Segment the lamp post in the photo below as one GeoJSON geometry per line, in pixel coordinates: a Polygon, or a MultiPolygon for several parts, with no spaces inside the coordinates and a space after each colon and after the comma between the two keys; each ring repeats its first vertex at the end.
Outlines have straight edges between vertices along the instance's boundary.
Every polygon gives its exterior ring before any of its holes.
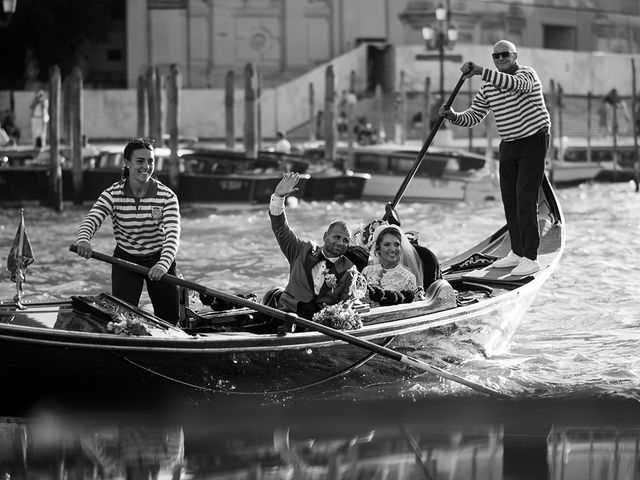
{"type": "Polygon", "coordinates": [[[17,3],[17,0],[2,0],[2,10],[0,13],[0,27],[5,27],[9,25],[12,17],[15,11],[17,3]]]}
{"type": "Polygon", "coordinates": [[[436,20],[433,26],[426,26],[422,28],[422,35],[428,50],[438,50],[439,67],[440,71],[439,86],[440,101],[444,103],[444,72],[445,48],[452,49],[458,38],[458,31],[453,25],[450,20],[450,11],[441,4],[435,9],[435,14],[436,20]]]}

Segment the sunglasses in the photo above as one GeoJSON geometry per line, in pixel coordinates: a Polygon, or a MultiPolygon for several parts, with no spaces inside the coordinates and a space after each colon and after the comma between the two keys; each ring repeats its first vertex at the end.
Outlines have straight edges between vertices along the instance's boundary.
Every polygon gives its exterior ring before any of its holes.
{"type": "Polygon", "coordinates": [[[514,52],[506,51],[508,52],[504,52],[494,53],[492,55],[493,59],[506,58],[507,58],[514,52]]]}

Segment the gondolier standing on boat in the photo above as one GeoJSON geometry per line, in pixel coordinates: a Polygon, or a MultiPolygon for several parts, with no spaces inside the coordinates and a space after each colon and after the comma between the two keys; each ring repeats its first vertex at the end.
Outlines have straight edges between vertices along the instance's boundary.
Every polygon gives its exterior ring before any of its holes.
{"type": "MultiPolygon", "coordinates": [[[[146,139],[137,138],[129,141],[124,150],[123,180],[114,184],[103,191],[80,226],[77,233],[77,254],[90,259],[92,251],[91,240],[107,216],[111,216],[116,244],[113,256],[150,268],[146,281],[148,294],[153,305],[155,315],[175,325],[179,320],[179,293],[176,285],[159,281],[165,273],[176,275],[175,259],[177,254],[181,229],[178,199],[173,191],[153,177],[155,154],[152,142],[146,139]]],[[[144,277],[113,264],[112,269],[112,295],[137,306],[142,292],[144,277]]]]}
{"type": "Polygon", "coordinates": [[[507,256],[494,262],[493,266],[498,268],[513,267],[511,275],[529,275],[541,269],[536,256],[540,241],[537,218],[537,208],[538,192],[544,176],[545,159],[549,144],[550,128],[550,117],[546,107],[539,77],[533,68],[518,64],[516,47],[511,41],[501,40],[495,44],[492,55],[497,70],[482,67],[472,62],[466,62],[460,69],[469,78],[475,75],[481,75],[483,82],[469,109],[459,112],[440,106],[440,113],[454,125],[472,127],[479,124],[491,110],[494,115],[497,129],[502,139],[499,149],[499,169],[501,194],[511,242],[511,250],[507,256]]]}
{"type": "Polygon", "coordinates": [[[351,241],[351,231],[346,222],[340,220],[332,222],[323,236],[324,243],[322,247],[313,242],[300,239],[289,226],[285,212],[285,197],[296,191],[299,178],[297,173],[290,172],[285,174],[277,186],[271,198],[269,210],[272,228],[281,250],[289,262],[290,268],[289,280],[277,303],[278,308],[295,313],[302,317],[309,319],[325,305],[333,305],[348,298],[352,280],[357,273],[355,264],[344,256],[351,241]]]}

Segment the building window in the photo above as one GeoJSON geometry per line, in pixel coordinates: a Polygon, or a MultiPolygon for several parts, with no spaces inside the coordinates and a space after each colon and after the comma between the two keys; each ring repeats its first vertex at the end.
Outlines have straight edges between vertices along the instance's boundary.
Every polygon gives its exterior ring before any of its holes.
{"type": "Polygon", "coordinates": [[[549,25],[543,25],[543,48],[548,49],[571,50],[577,50],[577,32],[575,27],[571,26],[549,25]]]}

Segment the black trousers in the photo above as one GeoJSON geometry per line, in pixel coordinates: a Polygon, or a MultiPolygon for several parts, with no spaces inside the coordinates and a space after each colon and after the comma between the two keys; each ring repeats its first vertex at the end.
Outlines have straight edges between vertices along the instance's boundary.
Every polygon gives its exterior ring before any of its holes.
{"type": "Polygon", "coordinates": [[[511,241],[511,249],[515,254],[536,260],[540,241],[537,217],[538,194],[544,175],[545,159],[549,144],[549,133],[544,130],[531,136],[509,142],[501,141],[499,151],[499,167],[501,195],[507,224],[511,241]]]}
{"type": "MultiPolygon", "coordinates": [[[[161,281],[154,281],[113,264],[111,277],[112,285],[112,295],[138,307],[143,285],[146,281],[147,290],[156,316],[176,325],[179,321],[179,291],[177,286],[161,281]]],[[[149,268],[156,264],[160,258],[160,252],[146,257],[131,255],[116,245],[114,252],[114,257],[129,261],[149,268]]],[[[173,261],[167,273],[176,276],[176,265],[173,261]]]]}

